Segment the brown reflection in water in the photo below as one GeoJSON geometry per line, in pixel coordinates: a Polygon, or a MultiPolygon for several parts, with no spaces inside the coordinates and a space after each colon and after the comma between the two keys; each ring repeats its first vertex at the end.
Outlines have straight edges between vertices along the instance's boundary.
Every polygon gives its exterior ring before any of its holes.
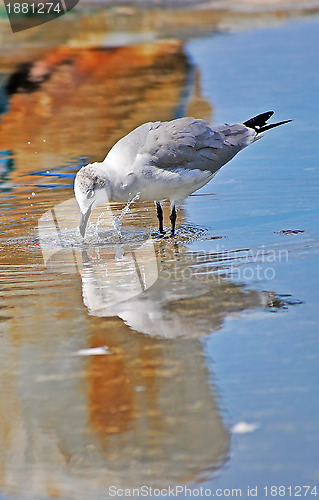
{"type": "MultiPolygon", "coordinates": [[[[144,483],[155,486],[183,483],[209,476],[222,465],[227,455],[229,444],[229,437],[220,416],[214,388],[208,383],[209,375],[204,362],[201,343],[197,340],[186,339],[182,342],[153,339],[137,335],[126,336],[124,341],[125,326],[115,319],[104,320],[104,333],[99,337],[100,345],[108,345],[113,355],[106,356],[103,363],[98,360],[98,356],[92,356],[87,366],[86,382],[90,388],[88,404],[89,423],[95,445],[107,462],[109,468],[116,467],[122,485],[138,486],[144,483]],[[126,389],[130,386],[130,398],[126,396],[124,401],[121,394],[106,391],[101,399],[99,392],[94,392],[94,381],[98,378],[110,379],[105,385],[112,384],[127,378],[126,389]],[[121,366],[112,357],[125,362],[122,372],[113,372],[114,365],[121,366]],[[98,412],[103,421],[103,426],[95,427],[93,418],[98,412]],[[110,407],[115,414],[110,416],[110,407]]],[[[93,321],[100,324],[103,320],[95,318],[93,321]]],[[[97,345],[91,340],[90,345],[97,345]]]]}
{"type": "MultiPolygon", "coordinates": [[[[88,365],[89,391],[88,397],[89,417],[90,426],[94,432],[98,433],[100,438],[104,438],[107,434],[117,434],[127,431],[131,426],[134,415],[135,400],[134,399],[134,386],[127,371],[123,357],[118,354],[111,356],[107,356],[99,355],[91,357],[88,365]]],[[[92,348],[102,346],[106,339],[100,334],[90,337],[90,345],[92,348]]]]}
{"type": "Polygon", "coordinates": [[[51,49],[39,59],[25,64],[24,69],[19,66],[7,84],[11,94],[8,111],[3,115],[0,125],[0,149],[12,150],[15,158],[15,169],[12,174],[13,183],[17,180],[19,174],[36,170],[48,170],[73,157],[88,156],[93,160],[102,160],[106,155],[110,147],[121,137],[140,124],[150,120],[165,120],[173,118],[176,107],[181,97],[188,73],[188,62],[181,43],[176,41],[168,41],[143,44],[137,46],[114,48],[75,49],[64,47],[51,49]]]}
{"type": "Polygon", "coordinates": [[[193,85],[185,110],[185,116],[192,116],[197,118],[201,118],[211,122],[213,110],[212,106],[208,102],[206,98],[202,95],[201,88],[200,74],[197,68],[194,72],[194,81],[193,85]]]}
{"type": "Polygon", "coordinates": [[[229,437],[220,416],[214,388],[209,385],[209,375],[202,352],[202,344],[196,339],[181,341],[154,339],[131,333],[121,320],[114,318],[91,318],[86,315],[81,296],[78,275],[67,275],[63,272],[42,269],[38,275],[29,267],[23,270],[28,276],[24,277],[13,266],[10,283],[1,280],[1,287],[5,294],[1,301],[10,315],[10,319],[2,323],[0,381],[5,390],[1,399],[0,433],[2,445],[0,451],[0,481],[5,492],[23,494],[27,491],[30,496],[50,496],[54,491],[69,498],[90,498],[90,494],[105,495],[109,485],[131,487],[177,484],[199,479],[203,475],[209,476],[223,464],[229,447],[229,437]],[[77,354],[79,350],[107,344],[110,354],[86,357],[77,354]]]}

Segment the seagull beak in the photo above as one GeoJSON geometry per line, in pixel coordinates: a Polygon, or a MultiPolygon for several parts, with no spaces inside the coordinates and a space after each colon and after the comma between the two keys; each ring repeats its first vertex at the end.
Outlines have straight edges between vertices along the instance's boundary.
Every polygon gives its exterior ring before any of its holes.
{"type": "Polygon", "coordinates": [[[84,238],[87,225],[92,209],[93,202],[89,207],[86,213],[81,213],[81,217],[80,221],[79,230],[82,237],[84,238]]]}

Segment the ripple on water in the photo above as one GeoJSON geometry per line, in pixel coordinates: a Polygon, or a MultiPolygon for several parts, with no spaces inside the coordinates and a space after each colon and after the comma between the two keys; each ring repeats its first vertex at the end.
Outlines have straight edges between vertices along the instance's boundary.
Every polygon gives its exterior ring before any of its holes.
{"type": "Polygon", "coordinates": [[[189,224],[181,224],[178,228],[176,232],[176,242],[185,243],[183,244],[191,243],[194,241],[202,241],[220,239],[226,238],[225,236],[212,234],[208,229],[197,225],[189,224]]]}

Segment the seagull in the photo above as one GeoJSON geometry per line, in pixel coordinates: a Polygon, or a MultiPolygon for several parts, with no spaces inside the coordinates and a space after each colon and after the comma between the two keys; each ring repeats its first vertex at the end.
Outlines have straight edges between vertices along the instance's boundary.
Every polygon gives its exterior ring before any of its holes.
{"type": "Polygon", "coordinates": [[[208,183],[222,167],[240,151],[260,138],[265,131],[291,121],[287,120],[271,124],[266,124],[274,111],[270,111],[258,115],[244,122],[231,125],[225,124],[212,128],[206,120],[185,117],[165,122],[150,122],[143,124],[118,141],[110,150],[102,163],[92,163],[82,167],[77,173],[74,184],[75,196],[81,211],[81,216],[79,228],[81,236],[84,237],[88,221],[93,208],[111,202],[126,202],[137,198],[141,201],[155,201],[159,226],[157,235],[164,236],[162,201],[170,200],[171,237],[175,235],[176,213],[176,204],[208,183]]]}

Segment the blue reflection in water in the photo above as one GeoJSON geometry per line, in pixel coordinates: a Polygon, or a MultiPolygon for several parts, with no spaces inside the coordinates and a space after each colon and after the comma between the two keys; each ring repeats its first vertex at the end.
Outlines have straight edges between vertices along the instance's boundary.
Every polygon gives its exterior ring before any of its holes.
{"type": "MultiPolygon", "coordinates": [[[[293,123],[270,132],[261,140],[238,156],[218,174],[214,181],[200,191],[206,198],[192,197],[186,202],[193,222],[199,221],[227,237],[222,241],[226,249],[237,249],[242,245],[252,248],[289,249],[289,260],[271,263],[276,275],[271,281],[260,280],[251,284],[257,289],[272,289],[281,294],[291,294],[302,301],[302,305],[270,315],[264,313],[226,320],[220,333],[215,333],[205,342],[210,370],[214,358],[214,371],[228,416],[230,427],[239,422],[257,423],[259,427],[255,432],[233,436],[232,457],[220,478],[206,485],[214,488],[241,488],[244,498],[248,486],[258,486],[258,497],[262,494],[264,486],[278,485],[315,484],[318,479],[319,446],[318,399],[317,395],[319,350],[318,326],[319,278],[319,214],[318,197],[319,179],[318,148],[319,16],[275,27],[194,40],[187,45],[188,51],[201,70],[203,91],[215,104],[214,123],[242,121],[259,112],[274,109],[277,120],[292,118],[293,123]]],[[[210,242],[194,242],[192,248],[202,247],[210,242]]]]}
{"type": "Polygon", "coordinates": [[[14,160],[12,151],[8,150],[4,150],[0,151],[0,192],[6,191],[5,192],[13,190],[11,185],[6,183],[9,181],[10,173],[13,170],[14,166],[14,160]]]}

